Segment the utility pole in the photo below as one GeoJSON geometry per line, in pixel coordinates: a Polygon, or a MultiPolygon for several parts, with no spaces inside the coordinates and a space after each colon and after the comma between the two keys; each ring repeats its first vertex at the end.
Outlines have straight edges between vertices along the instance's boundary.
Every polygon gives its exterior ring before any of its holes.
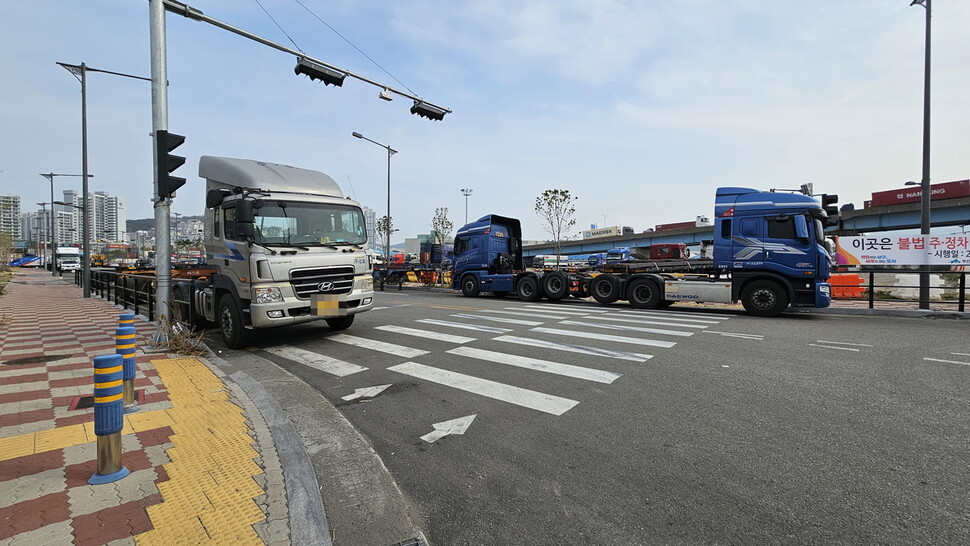
{"type": "MultiPolygon", "coordinates": [[[[153,154],[154,199],[156,245],[155,252],[156,278],[156,295],[155,308],[159,324],[167,324],[170,320],[169,298],[170,294],[171,272],[170,211],[171,202],[168,197],[159,196],[158,160],[157,154],[153,154]]],[[[152,100],[152,120],[153,138],[158,139],[158,131],[168,131],[167,89],[166,29],[165,24],[165,8],[163,0],[149,0],[150,16],[150,37],[152,100]]],[[[167,346],[169,341],[165,328],[158,328],[152,342],[156,346],[167,346]]]]}

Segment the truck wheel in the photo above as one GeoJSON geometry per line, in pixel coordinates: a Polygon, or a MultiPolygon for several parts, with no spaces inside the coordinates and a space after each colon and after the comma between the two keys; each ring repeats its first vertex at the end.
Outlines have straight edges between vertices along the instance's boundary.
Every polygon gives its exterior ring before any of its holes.
{"type": "Polygon", "coordinates": [[[591,281],[590,290],[592,297],[598,302],[602,304],[609,304],[619,300],[619,280],[616,276],[609,274],[603,274],[596,277],[591,281]]]}
{"type": "Polygon", "coordinates": [[[493,295],[497,298],[504,298],[510,293],[507,291],[492,291],[493,295]]]}
{"type": "Polygon", "coordinates": [[[173,321],[182,324],[190,330],[194,329],[196,325],[195,317],[190,315],[190,305],[189,301],[191,291],[188,284],[179,283],[174,285],[171,294],[171,300],[170,307],[172,310],[173,321]]]}
{"type": "Polygon", "coordinates": [[[527,276],[520,279],[517,288],[517,292],[521,300],[531,302],[538,301],[542,296],[537,279],[533,276],[527,276]]]}
{"type": "Polygon", "coordinates": [[[247,341],[247,334],[242,322],[242,316],[238,305],[232,296],[226,294],[221,297],[219,301],[217,318],[221,334],[228,349],[237,349],[243,347],[247,341]]]}
{"type": "Polygon", "coordinates": [[[644,278],[640,278],[632,281],[627,288],[627,298],[632,308],[641,309],[653,309],[659,306],[661,298],[660,291],[654,281],[644,278]]]}
{"type": "Polygon", "coordinates": [[[327,324],[332,330],[337,331],[344,330],[348,328],[352,325],[354,321],[355,315],[348,315],[344,316],[330,319],[326,319],[327,324]]]}
{"type": "Polygon", "coordinates": [[[759,280],[751,283],[745,287],[741,295],[741,299],[743,306],[748,313],[757,316],[772,317],[777,316],[789,306],[788,296],[784,289],[775,282],[766,280],[759,280]]]}
{"type": "Polygon", "coordinates": [[[473,275],[467,275],[461,279],[461,290],[464,296],[469,297],[477,297],[480,293],[480,291],[477,278],[473,275]]]}
{"type": "Polygon", "coordinates": [[[565,273],[558,271],[554,271],[544,276],[543,281],[543,289],[548,300],[560,300],[568,294],[568,279],[565,273]]]}

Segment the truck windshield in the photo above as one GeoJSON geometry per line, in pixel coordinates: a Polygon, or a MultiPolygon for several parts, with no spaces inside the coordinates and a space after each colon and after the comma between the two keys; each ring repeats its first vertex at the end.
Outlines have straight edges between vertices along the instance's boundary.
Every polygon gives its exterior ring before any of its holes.
{"type": "Polygon", "coordinates": [[[367,242],[365,222],[361,209],[355,206],[317,203],[265,200],[263,206],[255,210],[255,243],[265,245],[273,244],[311,246],[361,245],[367,242]]]}

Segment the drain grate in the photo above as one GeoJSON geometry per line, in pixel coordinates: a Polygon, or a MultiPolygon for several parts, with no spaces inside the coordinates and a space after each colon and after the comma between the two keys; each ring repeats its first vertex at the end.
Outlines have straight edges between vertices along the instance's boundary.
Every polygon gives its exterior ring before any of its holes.
{"type": "Polygon", "coordinates": [[[58,355],[44,356],[27,357],[13,360],[5,361],[0,364],[5,365],[27,365],[32,364],[52,362],[72,357],[74,355],[58,355]]]}
{"type": "MultiPolygon", "coordinates": [[[[89,409],[94,407],[94,399],[93,395],[89,395],[85,396],[78,396],[74,398],[68,406],[68,410],[71,411],[89,409]]],[[[135,397],[136,403],[140,405],[144,404],[144,390],[135,390],[135,397]]]]}

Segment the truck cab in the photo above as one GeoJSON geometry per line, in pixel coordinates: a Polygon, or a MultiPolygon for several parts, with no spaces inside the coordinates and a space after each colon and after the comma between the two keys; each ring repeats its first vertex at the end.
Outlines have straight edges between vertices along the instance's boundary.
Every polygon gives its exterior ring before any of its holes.
{"type": "Polygon", "coordinates": [[[515,273],[523,270],[521,242],[521,224],[519,220],[497,215],[488,215],[462,227],[455,235],[452,283],[453,288],[460,289],[466,296],[475,295],[484,291],[490,291],[498,295],[504,295],[515,290],[515,273]]]}

